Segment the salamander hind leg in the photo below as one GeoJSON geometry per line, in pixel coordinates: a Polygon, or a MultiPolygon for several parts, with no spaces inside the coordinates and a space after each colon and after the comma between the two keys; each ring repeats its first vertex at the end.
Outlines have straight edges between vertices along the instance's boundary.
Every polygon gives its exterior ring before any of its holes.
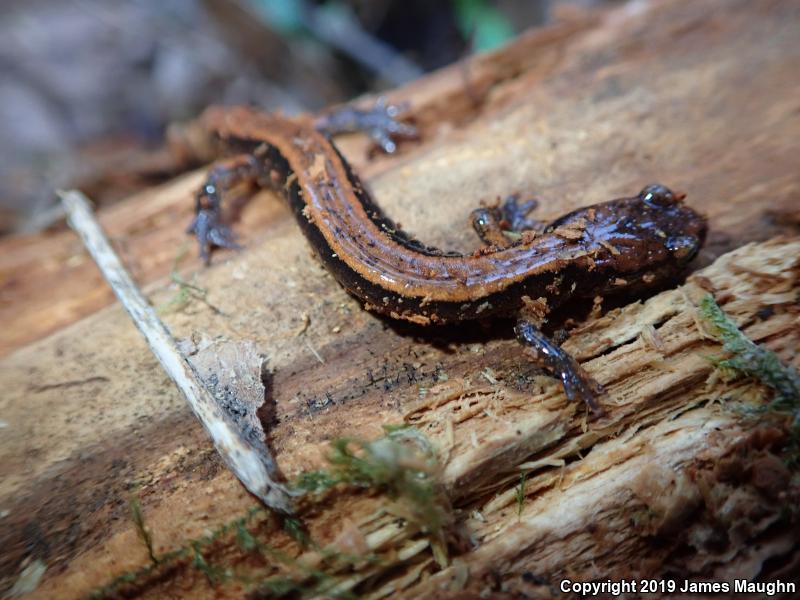
{"type": "Polygon", "coordinates": [[[210,253],[213,247],[221,247],[233,249],[241,249],[235,241],[233,231],[222,221],[222,201],[225,193],[238,186],[257,183],[260,173],[258,162],[252,155],[244,154],[216,163],[209,172],[205,182],[196,194],[195,217],[187,232],[196,236],[200,247],[200,256],[207,265],[210,261],[210,253]]]}
{"type": "Polygon", "coordinates": [[[583,401],[595,416],[601,416],[605,413],[597,400],[606,395],[604,388],[595,380],[566,352],[546,336],[532,323],[521,317],[514,328],[518,341],[526,348],[526,354],[537,364],[562,381],[563,387],[568,399],[575,401],[583,401]]]}
{"type": "Polygon", "coordinates": [[[521,202],[518,195],[511,195],[506,198],[503,203],[474,210],[471,215],[472,225],[479,237],[486,245],[501,248],[507,247],[519,239],[522,234],[527,231],[539,232],[544,230],[545,224],[534,219],[528,218],[528,214],[538,206],[536,198],[521,202]]]}

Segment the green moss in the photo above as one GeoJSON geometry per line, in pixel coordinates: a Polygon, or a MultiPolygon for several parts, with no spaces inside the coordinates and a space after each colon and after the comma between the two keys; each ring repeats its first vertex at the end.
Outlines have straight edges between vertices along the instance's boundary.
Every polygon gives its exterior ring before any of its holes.
{"type": "Polygon", "coordinates": [[[751,377],[773,390],[774,395],[765,409],[791,415],[792,423],[790,434],[790,458],[796,462],[800,456],[800,376],[795,369],[782,363],[775,353],[756,344],[745,335],[717,304],[712,295],[708,294],[700,301],[700,313],[709,326],[711,334],[720,342],[729,356],[725,358],[719,357],[712,357],[708,359],[729,378],[741,376],[751,377]]]}
{"type": "Polygon", "coordinates": [[[303,548],[307,548],[312,543],[306,527],[302,520],[296,518],[288,517],[283,520],[283,528],[285,532],[303,548]]]}
{"type": "Polygon", "coordinates": [[[237,544],[241,550],[247,553],[256,549],[257,543],[255,539],[246,526],[246,524],[243,520],[239,520],[236,525],[236,536],[237,544]]]}
{"type": "Polygon", "coordinates": [[[315,493],[323,491],[336,485],[341,482],[333,476],[328,471],[304,471],[294,481],[293,486],[298,489],[311,493],[315,493]]]}
{"type": "Polygon", "coordinates": [[[178,266],[188,253],[188,243],[183,243],[178,250],[172,264],[170,275],[171,281],[178,286],[178,291],[172,298],[158,308],[159,313],[165,313],[181,311],[193,300],[197,300],[205,304],[213,311],[218,313],[220,311],[206,300],[207,290],[186,281],[179,273],[178,266]]]}
{"type": "Polygon", "coordinates": [[[133,521],[139,538],[145,545],[150,559],[153,564],[157,564],[158,560],[154,552],[152,537],[150,530],[146,528],[140,502],[138,498],[134,497],[129,502],[133,521]]]}
{"type": "MultiPolygon", "coordinates": [[[[172,569],[188,567],[203,573],[213,587],[234,581],[263,596],[310,595],[343,598],[353,597],[349,591],[337,589],[341,580],[320,569],[308,567],[287,554],[264,543],[258,529],[272,514],[262,506],[252,507],[246,515],[228,522],[207,535],[187,542],[175,551],[161,555],[154,554],[151,531],[146,526],[140,504],[135,498],[131,503],[131,513],[138,535],[147,548],[152,563],[143,568],[122,574],[89,596],[95,600],[116,596],[126,589],[145,586],[172,569]],[[249,555],[247,572],[238,572],[215,563],[210,557],[213,553],[211,545],[222,538],[242,558],[249,555]],[[275,567],[290,569],[291,576],[275,575],[275,567]]],[[[452,521],[449,503],[439,483],[439,468],[435,452],[427,439],[416,429],[402,426],[386,428],[386,436],[373,441],[339,439],[332,442],[329,457],[330,469],[300,474],[293,486],[314,494],[338,485],[372,489],[399,501],[397,512],[410,524],[417,527],[429,537],[435,558],[443,565],[447,559],[445,538],[447,526],[452,521]]],[[[349,572],[355,566],[379,561],[378,555],[352,556],[317,546],[310,537],[302,519],[285,518],[282,529],[302,548],[311,547],[321,554],[324,563],[349,572]]],[[[237,557],[228,555],[231,564],[237,564],[237,557]]]]}
{"type": "Polygon", "coordinates": [[[205,574],[209,582],[213,585],[222,581],[221,571],[219,568],[213,567],[207,562],[202,552],[201,545],[199,542],[191,542],[192,558],[192,563],[193,567],[205,574]]]}
{"type": "Polygon", "coordinates": [[[107,584],[87,595],[90,600],[99,600],[118,596],[120,591],[129,586],[144,586],[150,578],[177,566],[181,561],[189,561],[192,566],[205,574],[211,584],[218,584],[226,580],[239,578],[233,574],[208,563],[203,553],[203,549],[208,547],[219,539],[233,532],[237,534],[258,516],[264,516],[268,514],[263,507],[257,506],[250,509],[247,514],[221,526],[210,533],[195,540],[190,540],[182,547],[161,555],[156,555],[153,549],[151,534],[145,523],[138,498],[131,501],[132,518],[140,538],[146,546],[152,563],[137,570],[122,573],[107,584]]]}
{"type": "Polygon", "coordinates": [[[739,374],[754,378],[774,390],[773,408],[797,410],[800,406],[800,376],[793,368],[783,365],[775,353],[756,344],[748,338],[722,310],[710,294],[701,299],[700,312],[711,327],[711,332],[723,345],[724,350],[730,354],[729,358],[722,359],[716,358],[712,360],[718,367],[730,374],[739,374]]]}
{"type": "Polygon", "coordinates": [[[425,436],[411,426],[386,426],[384,437],[371,441],[343,438],[331,442],[331,450],[327,458],[331,468],[325,470],[304,473],[295,480],[293,487],[311,493],[319,493],[337,485],[376,490],[403,504],[402,515],[413,525],[418,527],[430,537],[437,560],[446,562],[445,530],[452,518],[449,502],[438,479],[440,469],[435,451],[425,436]]]}

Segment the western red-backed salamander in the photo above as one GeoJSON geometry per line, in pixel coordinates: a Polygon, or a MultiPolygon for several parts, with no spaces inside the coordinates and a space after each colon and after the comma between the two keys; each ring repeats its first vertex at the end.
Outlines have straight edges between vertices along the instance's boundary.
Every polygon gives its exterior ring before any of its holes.
{"type": "Polygon", "coordinates": [[[537,329],[545,315],[571,298],[637,292],[656,287],[679,274],[702,246],[706,230],[705,220],[682,202],[683,198],[661,185],[646,186],[636,197],[618,199],[576,210],[542,227],[523,218],[530,207],[510,200],[502,207],[477,209],[473,214],[473,226],[488,245],[472,254],[447,253],[424,245],[402,232],[377,206],[330,139],[308,119],[291,119],[241,108],[208,108],[199,122],[233,157],[214,166],[197,196],[196,217],[191,229],[198,237],[202,256],[207,262],[211,246],[235,246],[229,229],[221,221],[221,198],[225,190],[244,181],[283,191],[304,234],[326,267],[344,287],[371,311],[420,324],[430,324],[517,315],[516,336],[536,362],[561,380],[568,398],[583,400],[594,412],[600,412],[597,399],[604,391],[574,360],[537,329]],[[517,235],[507,236],[507,230],[517,230],[517,235]]]}

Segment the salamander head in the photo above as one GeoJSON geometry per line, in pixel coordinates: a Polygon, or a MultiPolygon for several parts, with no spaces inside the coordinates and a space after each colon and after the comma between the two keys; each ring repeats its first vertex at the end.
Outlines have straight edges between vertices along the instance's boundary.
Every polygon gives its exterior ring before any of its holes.
{"type": "Polygon", "coordinates": [[[679,275],[697,254],[704,241],[707,227],[705,219],[691,208],[683,204],[684,194],[676,194],[662,184],[647,185],[636,197],[619,199],[578,210],[557,220],[547,228],[551,231],[564,227],[570,227],[570,223],[581,220],[586,223],[585,234],[580,243],[588,250],[595,260],[595,267],[608,281],[606,292],[618,292],[657,287],[679,275]]]}
{"type": "Polygon", "coordinates": [[[706,220],[692,209],[682,204],[685,193],[676,194],[662,184],[651,184],[642,189],[637,199],[642,205],[642,214],[651,218],[643,221],[642,228],[649,230],[658,237],[662,237],[664,247],[675,262],[681,267],[687,265],[697,254],[704,242],[707,228],[706,220]]]}

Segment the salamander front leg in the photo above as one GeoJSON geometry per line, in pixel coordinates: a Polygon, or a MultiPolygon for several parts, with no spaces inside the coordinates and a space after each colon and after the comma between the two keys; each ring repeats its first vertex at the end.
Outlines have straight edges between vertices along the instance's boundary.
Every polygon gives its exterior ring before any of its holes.
{"type": "Polygon", "coordinates": [[[231,229],[222,222],[222,198],[226,192],[241,185],[257,183],[260,175],[259,162],[251,155],[240,155],[217,163],[210,170],[205,182],[196,195],[195,217],[187,232],[196,236],[199,243],[201,259],[208,265],[210,261],[210,253],[213,247],[223,247],[233,249],[241,248],[234,240],[234,235],[231,229]]]}
{"type": "Polygon", "coordinates": [[[472,212],[471,217],[473,227],[482,241],[487,245],[502,248],[507,247],[519,238],[526,231],[542,232],[546,224],[536,220],[528,218],[528,214],[538,206],[538,202],[535,198],[520,203],[519,195],[511,195],[506,198],[503,203],[495,206],[478,208],[472,212]]]}
{"type": "Polygon", "coordinates": [[[398,118],[405,110],[407,106],[387,104],[384,97],[380,97],[372,109],[364,110],[345,106],[318,118],[314,124],[316,129],[330,136],[346,133],[364,132],[387,154],[396,152],[397,146],[393,138],[397,137],[414,138],[419,134],[416,127],[410,124],[402,122],[398,118]]]}
{"type": "Polygon", "coordinates": [[[562,381],[563,387],[568,399],[575,401],[583,401],[595,416],[601,416],[605,413],[598,403],[598,399],[606,395],[604,388],[596,381],[566,352],[547,337],[533,323],[521,317],[514,328],[518,341],[526,348],[526,354],[537,364],[562,381]]]}

